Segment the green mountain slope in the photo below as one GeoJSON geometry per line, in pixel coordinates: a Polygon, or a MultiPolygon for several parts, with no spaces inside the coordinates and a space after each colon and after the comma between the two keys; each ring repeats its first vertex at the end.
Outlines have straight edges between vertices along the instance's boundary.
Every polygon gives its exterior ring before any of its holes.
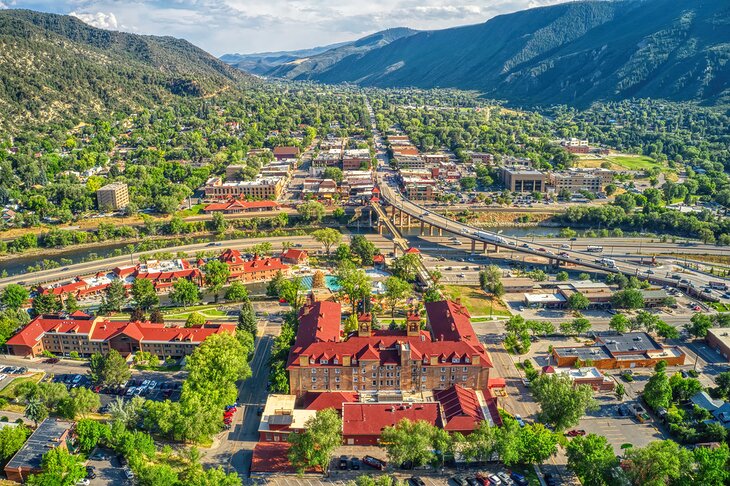
{"type": "Polygon", "coordinates": [[[17,125],[33,121],[51,121],[114,109],[135,109],[151,102],[160,102],[173,96],[204,96],[246,81],[249,77],[186,41],[169,37],[143,36],[94,28],[73,17],[41,13],[24,10],[1,10],[0,15],[0,123],[17,125]]]}
{"type": "Polygon", "coordinates": [[[329,83],[350,82],[379,87],[414,86],[425,88],[448,87],[479,90],[487,96],[528,104],[564,103],[586,105],[593,101],[645,97],[703,101],[711,104],[730,99],[730,3],[714,0],[620,0],[565,3],[556,6],[533,9],[496,17],[483,24],[420,33],[400,39],[359,56],[348,56],[321,72],[308,73],[310,78],[329,83]]]}
{"type": "Polygon", "coordinates": [[[221,59],[244,71],[259,75],[283,78],[295,80],[307,80],[316,78],[318,74],[328,69],[344,58],[357,59],[370,51],[387,45],[396,40],[410,36],[418,32],[407,28],[392,28],[372,34],[354,41],[307,50],[245,55],[224,55],[221,59]]]}

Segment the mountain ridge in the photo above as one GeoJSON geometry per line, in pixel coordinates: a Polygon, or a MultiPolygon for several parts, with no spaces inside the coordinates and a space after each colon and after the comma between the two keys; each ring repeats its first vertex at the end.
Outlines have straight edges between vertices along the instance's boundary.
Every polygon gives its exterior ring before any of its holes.
{"type": "Polygon", "coordinates": [[[29,123],[36,119],[51,121],[114,109],[135,109],[151,102],[159,102],[172,96],[203,96],[253,80],[250,76],[231,67],[187,41],[170,37],[145,36],[95,28],[74,17],[17,9],[7,9],[0,12],[0,118],[15,124],[29,123]]]}
{"type": "MultiPolygon", "coordinates": [[[[324,68],[307,72],[302,67],[293,79],[307,79],[332,84],[345,82],[377,87],[459,88],[479,91],[486,96],[525,105],[566,104],[586,106],[595,101],[643,97],[664,98],[677,101],[698,101],[710,104],[730,101],[730,30],[726,26],[730,17],[730,4],[703,0],[630,0],[602,1],[592,0],[530,9],[495,17],[484,23],[439,30],[418,32],[355,56],[347,56],[324,68]]],[[[292,78],[288,74],[275,71],[271,75],[292,78]]]]}

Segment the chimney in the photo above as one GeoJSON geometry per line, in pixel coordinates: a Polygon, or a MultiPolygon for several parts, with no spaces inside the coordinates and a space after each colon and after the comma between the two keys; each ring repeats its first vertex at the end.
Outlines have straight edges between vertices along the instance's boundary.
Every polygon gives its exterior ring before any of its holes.
{"type": "Polygon", "coordinates": [[[430,364],[431,366],[435,366],[438,365],[438,356],[431,356],[430,359],[430,364]]]}
{"type": "Polygon", "coordinates": [[[344,355],[342,359],[342,362],[343,366],[348,367],[351,365],[351,357],[348,355],[344,355]]]}
{"type": "Polygon", "coordinates": [[[307,367],[309,364],[309,356],[305,355],[300,355],[299,358],[299,363],[301,367],[307,367]]]}

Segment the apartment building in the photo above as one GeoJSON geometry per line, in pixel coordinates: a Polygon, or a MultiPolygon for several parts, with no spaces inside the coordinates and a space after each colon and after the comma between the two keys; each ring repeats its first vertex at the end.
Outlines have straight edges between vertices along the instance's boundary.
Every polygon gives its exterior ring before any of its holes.
{"type": "Polygon", "coordinates": [[[206,198],[219,199],[246,198],[264,200],[277,200],[281,195],[284,189],[286,179],[283,177],[260,177],[251,181],[233,181],[223,182],[220,177],[213,177],[208,180],[203,188],[206,198]]]}
{"type": "Polygon", "coordinates": [[[562,172],[553,172],[548,174],[548,182],[553,188],[555,192],[560,192],[566,190],[572,193],[583,191],[588,191],[594,193],[601,193],[605,191],[605,186],[613,181],[614,172],[610,170],[601,168],[597,169],[572,169],[562,172]]]}
{"type": "Polygon", "coordinates": [[[117,210],[122,209],[128,206],[130,202],[129,198],[128,185],[120,182],[116,182],[104,186],[96,191],[98,208],[101,210],[117,210]]]}
{"type": "Polygon", "coordinates": [[[190,327],[167,327],[163,324],[144,322],[110,321],[102,317],[94,317],[79,311],[70,314],[58,314],[40,315],[7,341],[8,353],[16,356],[35,357],[47,351],[60,356],[69,356],[72,351],[83,357],[89,357],[95,353],[107,353],[113,348],[125,356],[141,351],[149,352],[158,356],[178,358],[189,354],[210,335],[227,332],[231,334],[235,333],[236,324],[208,324],[190,327]]]}
{"type": "Polygon", "coordinates": [[[371,160],[369,149],[349,149],[344,151],[342,158],[342,171],[358,170],[369,167],[371,160]]]}
{"type": "Polygon", "coordinates": [[[262,258],[256,255],[249,259],[243,257],[239,251],[234,249],[227,249],[220,255],[219,260],[227,264],[229,268],[230,274],[229,280],[240,280],[244,282],[266,281],[271,279],[280,271],[287,275],[290,267],[282,262],[280,258],[262,258]]]}

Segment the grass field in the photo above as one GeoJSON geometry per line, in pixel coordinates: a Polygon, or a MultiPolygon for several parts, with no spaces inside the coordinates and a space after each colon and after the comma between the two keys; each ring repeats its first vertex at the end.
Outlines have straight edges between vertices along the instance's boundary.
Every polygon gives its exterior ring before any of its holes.
{"type": "Polygon", "coordinates": [[[197,306],[195,307],[190,307],[182,312],[177,308],[171,312],[164,312],[164,317],[171,319],[187,319],[191,313],[195,312],[207,318],[214,319],[228,316],[226,312],[218,310],[215,306],[197,306]]]}
{"type": "Polygon", "coordinates": [[[491,306],[491,315],[500,316],[507,316],[511,315],[503,302],[495,297],[490,307],[490,298],[488,294],[480,289],[475,287],[452,285],[447,285],[443,287],[445,296],[452,300],[460,298],[463,305],[466,306],[472,316],[486,316],[490,315],[490,308],[491,306]]]}
{"type": "Polygon", "coordinates": [[[623,154],[612,154],[607,156],[597,157],[591,155],[580,157],[576,165],[585,168],[598,168],[605,162],[609,162],[612,170],[619,170],[623,169],[630,170],[640,170],[649,169],[657,167],[663,169],[667,167],[663,164],[655,161],[649,157],[641,155],[623,154]]]}
{"type": "Polygon", "coordinates": [[[15,399],[14,390],[20,383],[27,382],[33,382],[38,383],[43,377],[45,373],[36,373],[28,377],[16,378],[4,388],[0,392],[0,397],[10,400],[15,399]]]}
{"type": "Polygon", "coordinates": [[[711,304],[710,304],[713,308],[719,312],[730,312],[730,305],[723,303],[713,303],[711,304]]]}

